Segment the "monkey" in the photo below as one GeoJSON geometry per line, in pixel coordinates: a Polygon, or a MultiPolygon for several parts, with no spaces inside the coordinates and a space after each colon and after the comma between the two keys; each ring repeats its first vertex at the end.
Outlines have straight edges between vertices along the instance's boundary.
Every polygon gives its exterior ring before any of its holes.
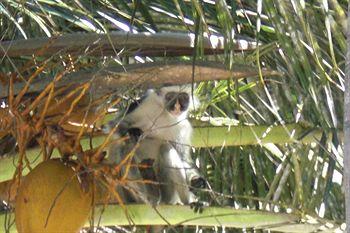
{"type": "MultiPolygon", "coordinates": [[[[146,139],[139,143],[132,137],[129,139],[120,141],[116,144],[109,145],[108,151],[109,161],[115,164],[119,164],[121,168],[120,177],[124,176],[127,172],[127,186],[118,186],[117,191],[122,200],[127,203],[145,203],[154,206],[160,203],[161,193],[159,183],[157,179],[156,173],[153,168],[154,160],[149,158],[153,158],[153,154],[159,154],[160,146],[150,146],[154,144],[152,140],[146,139]],[[121,165],[121,163],[131,152],[133,154],[128,161],[121,165]],[[153,183],[145,183],[144,180],[153,183]]],[[[127,135],[123,133],[118,132],[113,135],[116,140],[127,135]]]]}
{"type": "MultiPolygon", "coordinates": [[[[134,158],[139,164],[144,160],[152,161],[154,177],[158,177],[161,195],[157,195],[157,199],[162,203],[171,204],[189,204],[197,202],[197,198],[190,187],[197,189],[206,187],[206,180],[199,173],[190,155],[190,144],[192,133],[192,127],[187,118],[189,109],[197,105],[197,100],[191,97],[191,90],[189,86],[166,86],[161,88],[157,91],[153,89],[149,89],[146,94],[141,100],[130,105],[123,117],[117,117],[119,124],[119,135],[127,135],[134,139],[134,143],[139,140],[139,147],[134,158]]],[[[131,176],[142,176],[139,172],[135,171],[131,176]]],[[[111,159],[118,161],[112,154],[111,159]]],[[[142,188],[144,192],[146,188],[142,188]]],[[[115,154],[119,153],[111,152],[115,154]]]]}

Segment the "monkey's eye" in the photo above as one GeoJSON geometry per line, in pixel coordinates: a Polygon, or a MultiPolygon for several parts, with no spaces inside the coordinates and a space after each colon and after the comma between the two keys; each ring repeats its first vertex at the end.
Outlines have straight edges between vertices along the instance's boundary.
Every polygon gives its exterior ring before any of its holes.
{"type": "Polygon", "coordinates": [[[174,92],[169,92],[165,95],[165,99],[167,103],[174,101],[177,97],[178,95],[178,93],[174,92]]]}
{"type": "Polygon", "coordinates": [[[183,93],[179,93],[178,96],[179,102],[182,104],[188,103],[189,101],[189,95],[187,93],[181,92],[183,93]]]}

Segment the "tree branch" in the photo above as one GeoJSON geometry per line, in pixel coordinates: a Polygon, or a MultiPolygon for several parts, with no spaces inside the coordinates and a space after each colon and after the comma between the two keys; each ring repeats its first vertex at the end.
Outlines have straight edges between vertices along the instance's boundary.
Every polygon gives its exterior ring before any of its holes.
{"type": "MultiPolygon", "coordinates": [[[[272,127],[268,126],[206,126],[198,126],[194,128],[194,133],[192,141],[192,146],[199,148],[229,146],[252,145],[263,145],[269,143],[279,144],[300,142],[303,143],[317,142],[320,138],[323,130],[307,128],[297,124],[289,124],[282,126],[276,126],[272,127]],[[310,133],[305,135],[305,131],[310,133]]],[[[11,179],[16,168],[15,164],[18,159],[18,153],[17,155],[3,158],[0,159],[0,182],[11,179]]],[[[31,167],[35,167],[41,160],[40,148],[31,148],[26,151],[26,156],[31,163],[31,167]]],[[[92,141],[94,148],[102,144],[105,138],[104,136],[95,136],[92,141]]],[[[81,141],[82,148],[86,150],[90,148],[90,138],[86,138],[81,141]]],[[[58,151],[54,149],[53,157],[59,157],[58,151]]],[[[28,174],[28,168],[23,169],[23,175],[28,174]]]]}
{"type": "MultiPolygon", "coordinates": [[[[140,64],[135,64],[123,66],[110,66],[105,68],[92,71],[81,71],[68,74],[55,84],[56,87],[61,87],[70,84],[79,84],[87,82],[92,82],[91,89],[93,93],[99,95],[117,92],[119,90],[130,90],[130,88],[147,88],[166,83],[178,85],[192,82],[192,62],[176,61],[174,62],[156,62],[140,64]]],[[[215,80],[225,80],[231,78],[235,79],[258,76],[258,72],[257,68],[240,64],[235,66],[232,71],[228,70],[223,64],[216,62],[196,62],[194,78],[195,82],[215,80]]],[[[39,92],[44,89],[47,85],[53,81],[53,77],[47,77],[43,78],[39,78],[31,84],[27,93],[35,92],[39,92]]],[[[262,72],[264,76],[282,76],[283,73],[272,70],[264,69],[262,72]]],[[[17,83],[14,87],[14,94],[18,94],[22,90],[25,85],[24,83],[17,83]]],[[[8,88],[4,85],[0,90],[0,98],[7,97],[8,88]]]]}
{"type": "MultiPolygon", "coordinates": [[[[187,33],[177,33],[171,32],[153,33],[141,33],[135,34],[124,32],[112,32],[108,34],[84,33],[64,34],[66,35],[56,36],[49,38],[36,38],[24,40],[6,41],[0,43],[0,56],[2,57],[6,55],[11,57],[28,56],[35,54],[40,51],[41,56],[50,56],[60,52],[81,55],[85,53],[96,56],[116,55],[123,49],[123,54],[129,54],[149,56],[190,55],[193,54],[195,34],[187,33]],[[43,48],[46,50],[39,51],[43,48]]],[[[204,36],[203,41],[203,46],[205,54],[215,54],[224,52],[224,38],[220,36],[204,36]]],[[[237,51],[256,49],[256,43],[252,41],[243,39],[234,40],[234,49],[237,51]]]]}

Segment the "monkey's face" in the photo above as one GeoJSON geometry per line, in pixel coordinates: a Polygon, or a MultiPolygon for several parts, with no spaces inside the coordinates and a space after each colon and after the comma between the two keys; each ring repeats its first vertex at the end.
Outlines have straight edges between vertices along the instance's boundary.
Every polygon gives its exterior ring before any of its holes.
{"type": "Polygon", "coordinates": [[[190,97],[189,97],[188,93],[184,92],[167,92],[165,96],[165,104],[166,110],[170,112],[172,115],[177,116],[181,115],[184,112],[188,110],[190,97]]]}

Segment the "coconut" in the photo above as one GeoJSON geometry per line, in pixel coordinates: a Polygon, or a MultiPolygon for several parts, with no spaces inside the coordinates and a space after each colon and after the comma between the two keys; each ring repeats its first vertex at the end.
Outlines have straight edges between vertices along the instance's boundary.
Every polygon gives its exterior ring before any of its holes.
{"type": "Polygon", "coordinates": [[[15,210],[15,220],[17,229],[19,233],[51,233],[55,232],[74,233],[79,231],[86,221],[91,211],[92,195],[92,191],[86,192],[82,190],[75,172],[68,166],[57,160],[48,160],[40,164],[36,167],[25,177],[21,183],[16,197],[15,210]]]}

